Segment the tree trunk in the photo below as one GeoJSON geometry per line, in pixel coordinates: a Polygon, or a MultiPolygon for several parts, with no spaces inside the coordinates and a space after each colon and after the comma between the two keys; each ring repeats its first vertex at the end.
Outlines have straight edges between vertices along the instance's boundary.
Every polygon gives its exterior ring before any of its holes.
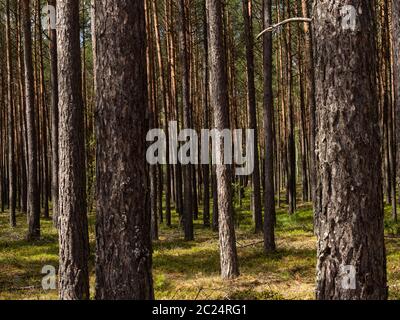
{"type": "Polygon", "coordinates": [[[217,232],[219,228],[219,224],[218,203],[218,190],[216,174],[216,170],[215,166],[212,166],[211,169],[212,172],[211,177],[211,182],[213,198],[213,211],[212,224],[212,228],[214,232],[217,232]]]}
{"type": "MultiPolygon", "coordinates": [[[[224,50],[223,28],[221,4],[220,0],[206,0],[209,16],[209,33],[210,37],[209,42],[210,80],[210,102],[213,109],[215,126],[217,130],[229,129],[229,113],[228,94],[227,87],[228,79],[226,71],[226,64],[224,50]]],[[[219,230],[221,265],[221,275],[223,279],[231,279],[239,276],[239,271],[233,215],[233,206],[231,185],[232,179],[232,170],[231,165],[217,164],[216,169],[218,196],[219,230]]],[[[220,147],[213,152],[219,152],[220,159],[224,159],[224,150],[222,138],[217,142],[220,147]]]]}
{"type": "Polygon", "coordinates": [[[381,146],[378,122],[378,108],[376,90],[375,31],[373,1],[337,1],[333,4],[322,0],[317,0],[314,7],[315,65],[317,120],[317,154],[319,174],[316,203],[316,212],[319,220],[317,231],[318,242],[317,299],[387,299],[386,264],[384,237],[382,181],[381,172],[381,156],[379,152],[381,146]],[[352,5],[357,8],[356,25],[355,30],[342,27],[340,11],[343,5],[352,5]]]}
{"type": "MultiPolygon", "coordinates": [[[[50,37],[50,67],[51,89],[51,118],[52,130],[51,134],[52,156],[52,189],[52,198],[53,218],[53,222],[54,226],[58,228],[58,190],[59,186],[58,181],[59,155],[59,150],[58,139],[59,129],[58,90],[57,63],[57,44],[56,29],[49,29],[50,37]]],[[[56,7],[56,0],[49,0],[48,4],[56,7]]]]}
{"type": "Polygon", "coordinates": [[[86,193],[84,134],[84,114],[82,96],[82,86],[80,48],[79,9],[79,0],[58,1],[57,20],[58,76],[59,100],[59,200],[60,254],[59,280],[60,292],[60,298],[64,300],[89,299],[89,286],[88,261],[89,251],[86,193]]]}
{"type": "MultiPolygon", "coordinates": [[[[312,46],[313,44],[313,39],[312,28],[310,28],[308,23],[304,23],[305,43],[305,58],[306,80],[306,93],[308,106],[309,118],[309,133],[310,155],[310,166],[309,170],[310,176],[310,181],[311,197],[314,203],[315,198],[315,194],[317,179],[316,163],[315,142],[316,126],[315,111],[316,107],[315,96],[315,82],[313,50],[312,46]]],[[[307,0],[301,0],[303,17],[309,17],[309,10],[307,0]]]]}
{"type": "MultiPolygon", "coordinates": [[[[293,59],[292,50],[293,44],[292,29],[290,24],[286,26],[287,31],[287,35],[285,38],[286,43],[285,43],[287,58],[287,107],[288,105],[287,114],[287,129],[288,133],[287,142],[287,158],[288,162],[287,171],[287,190],[289,210],[290,215],[294,214],[296,210],[296,183],[296,156],[295,133],[295,122],[294,115],[295,111],[293,83],[293,59]]],[[[290,0],[287,0],[287,16],[290,17],[291,13],[290,0]]]]}
{"type": "MultiPolygon", "coordinates": [[[[392,13],[393,11],[392,21],[393,25],[392,28],[393,36],[392,34],[393,44],[393,61],[394,89],[394,107],[396,135],[396,152],[397,174],[400,174],[400,135],[397,133],[400,129],[400,0],[392,0],[392,13]]],[[[398,183],[400,183],[400,179],[398,179],[398,183]]]]}
{"type": "MultiPolygon", "coordinates": [[[[191,123],[190,116],[191,112],[190,99],[189,74],[187,39],[187,19],[185,9],[185,4],[186,0],[179,0],[179,16],[180,20],[179,23],[180,27],[179,34],[180,54],[180,58],[182,65],[182,94],[184,118],[183,125],[184,129],[189,129],[191,123]]],[[[187,241],[194,240],[193,223],[192,191],[192,174],[191,165],[182,165],[183,179],[183,216],[185,239],[187,241]]]]}
{"type": "MultiPolygon", "coordinates": [[[[276,251],[275,237],[274,233],[276,216],[275,207],[274,173],[273,162],[274,157],[273,142],[273,123],[274,119],[273,115],[274,105],[273,107],[272,66],[272,34],[269,32],[264,35],[263,67],[264,79],[264,120],[265,142],[265,178],[264,201],[264,249],[266,253],[270,253],[276,251]]],[[[266,27],[272,24],[272,0],[264,0],[264,26],[266,27]]]]}
{"type": "MultiPolygon", "coordinates": [[[[203,62],[204,74],[203,92],[204,122],[204,128],[208,130],[210,126],[209,103],[209,92],[208,88],[209,84],[209,74],[208,51],[208,27],[207,29],[208,17],[207,10],[205,1],[204,0],[202,9],[203,11],[203,36],[204,58],[203,62]]],[[[210,227],[210,164],[205,164],[201,167],[203,167],[203,219],[203,223],[205,227],[210,227]]]]}
{"type": "Polygon", "coordinates": [[[25,93],[26,109],[27,125],[28,147],[28,201],[28,239],[33,240],[40,238],[40,191],[37,182],[37,147],[35,117],[34,92],[32,56],[31,24],[30,7],[30,0],[22,0],[22,17],[24,41],[24,54],[25,76],[25,93]]]}
{"type": "MultiPolygon", "coordinates": [[[[158,9],[156,1],[151,1],[152,5],[153,17],[153,24],[156,48],[158,66],[159,70],[159,76],[161,87],[161,92],[163,105],[164,115],[164,131],[166,135],[166,158],[169,159],[169,132],[168,128],[169,110],[170,101],[169,92],[167,92],[166,78],[164,70],[164,61],[162,57],[161,41],[160,37],[159,28],[158,9]]],[[[165,213],[166,217],[167,225],[171,226],[171,182],[171,167],[168,163],[165,167],[166,172],[166,176],[165,205],[166,211],[165,213]]],[[[148,7],[147,10],[151,10],[148,7]]]]}
{"type": "Polygon", "coordinates": [[[261,198],[260,177],[259,159],[258,142],[257,113],[256,100],[256,96],[254,72],[254,50],[253,35],[252,12],[252,0],[243,0],[243,13],[245,29],[246,49],[247,73],[247,87],[248,85],[247,99],[249,119],[249,128],[254,130],[254,152],[253,156],[254,158],[254,171],[252,177],[252,183],[253,189],[252,191],[253,215],[255,219],[255,232],[257,233],[263,231],[262,220],[261,198]]]}
{"type": "Polygon", "coordinates": [[[7,108],[8,118],[7,128],[8,136],[8,178],[9,186],[8,184],[9,196],[9,205],[10,223],[11,227],[16,227],[16,214],[15,210],[16,202],[16,173],[15,166],[14,137],[14,114],[13,91],[12,75],[13,73],[12,49],[11,36],[11,28],[10,5],[9,0],[6,0],[6,35],[7,57],[7,100],[8,110],[7,108]]]}
{"type": "MultiPolygon", "coordinates": [[[[147,44],[146,51],[148,83],[148,94],[149,116],[149,121],[150,129],[157,129],[158,125],[157,112],[158,114],[157,102],[155,90],[156,85],[154,67],[154,58],[153,60],[154,53],[152,35],[152,20],[150,16],[150,9],[148,5],[149,0],[145,1],[146,24],[147,44]]],[[[150,188],[150,205],[151,227],[151,240],[156,241],[159,239],[158,224],[158,191],[158,178],[157,173],[159,166],[153,165],[155,166],[150,166],[149,174],[150,188]]]]}
{"type": "Polygon", "coordinates": [[[113,0],[96,2],[95,22],[97,51],[96,64],[97,111],[96,122],[97,152],[97,223],[96,299],[124,299],[145,300],[154,298],[152,276],[152,249],[150,235],[150,193],[148,179],[148,166],[146,162],[146,136],[148,128],[147,109],[148,104],[146,66],[146,34],[144,1],[113,0]]]}

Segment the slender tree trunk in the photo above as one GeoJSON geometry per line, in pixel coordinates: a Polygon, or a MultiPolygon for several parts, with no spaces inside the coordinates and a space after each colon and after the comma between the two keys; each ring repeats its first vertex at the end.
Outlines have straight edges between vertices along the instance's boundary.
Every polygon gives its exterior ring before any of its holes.
{"type": "MultiPolygon", "coordinates": [[[[207,6],[209,14],[209,27],[210,43],[209,50],[210,72],[210,102],[213,109],[215,126],[217,130],[229,129],[229,115],[228,92],[227,88],[228,80],[226,69],[226,64],[224,50],[223,27],[221,4],[220,0],[207,0],[207,6]]],[[[232,180],[232,170],[231,166],[222,164],[216,164],[216,171],[218,197],[219,231],[221,266],[221,275],[223,279],[231,279],[239,276],[239,271],[233,215],[233,208],[231,184],[232,180]]],[[[219,158],[225,161],[223,153],[224,153],[223,141],[220,139],[216,143],[220,145],[215,152],[219,152],[219,158]]]]}
{"type": "Polygon", "coordinates": [[[257,113],[256,102],[256,95],[254,75],[254,50],[253,35],[252,12],[252,0],[243,0],[243,13],[245,29],[246,49],[247,73],[247,87],[248,85],[247,99],[249,119],[249,128],[254,130],[254,155],[253,153],[254,161],[254,171],[252,177],[252,183],[253,189],[252,191],[253,215],[255,219],[255,232],[257,233],[263,231],[262,220],[261,195],[260,176],[258,142],[257,113]]]}
{"type": "MultiPolygon", "coordinates": [[[[153,17],[153,24],[155,39],[157,58],[161,88],[161,92],[163,105],[164,115],[164,126],[166,137],[166,156],[169,160],[169,132],[168,128],[169,110],[170,101],[169,92],[167,92],[166,78],[164,70],[164,61],[162,57],[161,46],[161,41],[160,37],[159,28],[158,9],[156,1],[151,1],[152,5],[153,17]]],[[[166,216],[167,224],[170,225],[171,217],[171,168],[168,163],[165,168],[166,168],[166,190],[165,198],[166,216]]]]}
{"type": "MultiPolygon", "coordinates": [[[[317,181],[316,160],[316,154],[315,150],[316,146],[315,140],[316,128],[316,119],[315,115],[316,111],[315,90],[314,58],[313,47],[313,37],[312,30],[308,23],[304,23],[305,43],[305,58],[306,80],[306,93],[308,106],[309,118],[309,133],[310,155],[310,164],[309,168],[310,176],[310,181],[311,197],[314,203],[315,197],[316,185],[317,181]]],[[[307,0],[301,0],[303,17],[309,17],[309,9],[307,0]]],[[[318,220],[317,216],[315,220],[318,220]]]]}
{"type": "MultiPolygon", "coordinates": [[[[203,66],[204,70],[203,95],[204,119],[204,125],[205,129],[209,129],[210,125],[209,104],[209,92],[208,88],[209,84],[209,69],[208,56],[209,52],[208,47],[208,30],[207,26],[208,20],[207,10],[205,0],[203,3],[203,39],[204,55],[203,66]]],[[[203,187],[204,191],[203,196],[203,223],[205,227],[210,227],[210,165],[206,164],[203,167],[203,187]]]]}
{"type": "Polygon", "coordinates": [[[28,200],[28,239],[34,240],[40,237],[40,201],[39,197],[40,193],[37,182],[37,141],[35,119],[34,90],[34,86],[32,58],[31,22],[30,7],[30,0],[22,0],[22,17],[24,41],[24,54],[25,76],[25,92],[26,110],[27,124],[28,146],[28,200]]]}
{"type": "MultiPolygon", "coordinates": [[[[287,168],[287,188],[289,211],[290,216],[296,212],[296,156],[295,133],[295,121],[294,117],[295,111],[293,83],[293,59],[292,52],[293,44],[292,29],[289,23],[287,27],[286,47],[287,61],[287,104],[288,108],[287,113],[287,127],[288,131],[287,150],[288,167],[287,168]]],[[[287,0],[287,14],[289,18],[291,15],[291,11],[290,0],[287,0]]]]}
{"type": "MultiPolygon", "coordinates": [[[[392,26],[393,52],[393,72],[394,78],[394,102],[395,126],[394,124],[396,135],[396,153],[397,173],[399,176],[400,170],[400,135],[397,133],[400,129],[400,0],[392,0],[392,13],[393,11],[392,21],[393,25],[392,26]]],[[[398,183],[400,183],[400,179],[398,176],[398,183]]]]}
{"type": "Polygon", "coordinates": [[[212,166],[211,184],[212,188],[213,200],[213,208],[212,227],[213,231],[216,232],[219,230],[219,226],[218,201],[218,190],[216,174],[216,170],[215,166],[212,166]]]}
{"type": "MultiPolygon", "coordinates": [[[[187,19],[185,9],[186,0],[179,0],[179,15],[180,19],[179,23],[180,27],[179,34],[180,56],[182,67],[182,91],[184,119],[183,125],[184,129],[189,129],[191,123],[190,116],[191,112],[190,99],[189,74],[187,39],[187,19]]],[[[192,191],[192,175],[191,164],[182,166],[183,176],[183,197],[184,201],[183,208],[183,215],[185,239],[187,241],[194,240],[193,224],[192,191]]]]}
{"type": "MultiPolygon", "coordinates": [[[[59,159],[59,147],[58,143],[59,125],[58,95],[58,87],[57,64],[57,41],[56,30],[50,28],[49,32],[50,36],[50,69],[51,91],[51,125],[52,129],[51,133],[52,157],[52,169],[51,173],[52,177],[52,186],[51,190],[52,196],[53,218],[53,222],[54,226],[58,228],[58,191],[59,185],[58,181],[59,159]]],[[[48,3],[50,5],[56,7],[56,0],[49,0],[48,3]]]]}
{"type": "MultiPolygon", "coordinates": [[[[275,205],[274,174],[273,161],[274,157],[273,142],[273,123],[274,119],[273,114],[274,105],[273,107],[272,70],[272,34],[269,32],[264,35],[263,62],[264,86],[264,120],[265,142],[265,178],[264,201],[264,249],[266,253],[270,253],[276,251],[275,237],[274,232],[276,220],[275,205]]],[[[272,0],[264,0],[263,4],[264,16],[264,27],[268,26],[272,24],[272,0]]]]}
{"type": "Polygon", "coordinates": [[[18,69],[17,76],[19,96],[19,103],[20,107],[19,114],[19,134],[18,134],[20,141],[19,145],[20,153],[20,159],[19,163],[20,169],[20,177],[21,181],[20,192],[20,196],[21,212],[27,213],[27,199],[28,185],[27,181],[28,177],[27,154],[26,123],[25,89],[24,80],[24,75],[25,69],[23,61],[24,60],[22,47],[21,30],[21,7],[19,4],[18,8],[17,21],[17,57],[18,69]]]}
{"type": "Polygon", "coordinates": [[[14,137],[14,113],[13,90],[12,76],[13,74],[13,59],[12,54],[11,31],[10,2],[9,0],[6,0],[6,35],[7,57],[7,78],[8,88],[7,92],[8,118],[7,126],[8,138],[8,180],[9,184],[8,186],[10,223],[11,227],[16,227],[16,211],[15,207],[16,203],[16,177],[15,166],[14,137]]]}
{"type": "Polygon", "coordinates": [[[128,299],[145,300],[154,298],[152,276],[152,249],[150,235],[150,193],[148,179],[148,166],[146,162],[146,136],[148,128],[147,109],[148,104],[146,66],[146,34],[144,1],[113,0],[96,2],[95,18],[97,54],[96,61],[97,112],[96,122],[97,154],[97,224],[96,299],[128,299]],[[108,79],[115,79],[111,83],[108,79]]]}
{"type": "Polygon", "coordinates": [[[40,0],[36,0],[37,22],[38,43],[39,76],[39,95],[40,103],[42,114],[42,126],[41,134],[39,131],[39,135],[42,139],[40,144],[41,144],[43,151],[43,169],[42,167],[43,175],[43,206],[44,210],[43,215],[45,219],[50,219],[49,210],[49,199],[50,195],[49,178],[49,174],[48,147],[48,142],[47,131],[48,127],[47,122],[47,114],[46,93],[45,80],[44,69],[43,48],[42,25],[40,10],[41,10],[41,5],[40,0]]]}
{"type": "Polygon", "coordinates": [[[388,294],[386,278],[386,261],[384,239],[382,181],[381,172],[381,156],[379,152],[381,146],[378,122],[378,104],[376,92],[375,31],[373,1],[337,1],[333,4],[322,0],[316,0],[314,8],[315,62],[316,96],[318,127],[317,134],[319,181],[317,191],[316,212],[319,220],[317,231],[318,240],[317,299],[386,299],[388,294]],[[340,12],[343,5],[352,5],[358,8],[355,31],[342,27],[340,12]]]}
{"type": "Polygon", "coordinates": [[[85,155],[84,142],[84,114],[82,96],[82,87],[80,45],[79,12],[79,0],[58,1],[57,20],[58,76],[59,100],[59,200],[60,254],[59,280],[60,292],[60,298],[64,300],[89,299],[89,284],[88,263],[89,249],[86,193],[85,155]]]}
{"type": "MultiPolygon", "coordinates": [[[[147,59],[148,91],[149,119],[150,129],[157,128],[158,124],[157,115],[158,110],[157,107],[157,101],[155,91],[156,83],[155,78],[153,53],[154,51],[152,37],[152,20],[150,16],[149,0],[145,0],[146,26],[147,41],[146,54],[147,59]]],[[[153,165],[155,166],[150,166],[149,174],[150,186],[150,204],[151,226],[151,239],[156,242],[159,239],[158,224],[158,212],[157,208],[158,202],[158,178],[157,173],[159,166],[153,165]]]]}

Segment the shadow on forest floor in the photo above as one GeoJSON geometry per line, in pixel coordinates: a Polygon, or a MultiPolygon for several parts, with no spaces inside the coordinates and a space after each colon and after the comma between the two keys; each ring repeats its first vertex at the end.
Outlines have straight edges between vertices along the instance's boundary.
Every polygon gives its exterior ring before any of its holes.
{"type": "MultiPolygon", "coordinates": [[[[278,252],[266,257],[263,252],[262,234],[254,234],[249,202],[245,198],[240,209],[236,200],[237,243],[241,275],[238,279],[230,281],[222,281],[219,276],[218,234],[202,226],[202,215],[195,223],[195,241],[187,242],[182,240],[183,236],[176,213],[173,211],[173,226],[169,228],[164,225],[160,226],[160,240],[154,243],[153,273],[156,298],[161,299],[314,299],[316,251],[316,240],[313,234],[313,215],[309,204],[300,204],[297,213],[289,217],[284,207],[277,210],[277,226],[276,233],[278,252]]],[[[46,264],[58,268],[58,245],[57,234],[50,221],[42,221],[42,239],[31,244],[25,240],[26,226],[26,216],[18,214],[18,227],[14,229],[9,228],[7,213],[0,214],[0,299],[57,299],[57,291],[45,291],[41,289],[42,269],[46,264]]],[[[400,226],[390,220],[390,208],[386,208],[386,236],[390,299],[400,299],[400,226]]],[[[90,257],[91,287],[91,295],[93,296],[94,284],[95,220],[94,215],[89,215],[89,226],[91,253],[90,257]]]]}

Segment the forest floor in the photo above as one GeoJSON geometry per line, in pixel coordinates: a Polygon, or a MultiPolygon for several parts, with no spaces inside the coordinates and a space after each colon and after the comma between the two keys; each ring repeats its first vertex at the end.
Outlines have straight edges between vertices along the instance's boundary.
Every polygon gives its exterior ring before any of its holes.
{"type": "MultiPolygon", "coordinates": [[[[278,252],[266,257],[263,252],[262,235],[255,235],[252,229],[251,212],[247,209],[241,209],[235,202],[237,219],[239,223],[237,230],[237,242],[241,275],[236,281],[221,281],[219,275],[218,234],[202,227],[201,218],[195,225],[195,242],[184,242],[176,217],[172,229],[162,226],[160,230],[160,240],[154,243],[153,267],[155,294],[157,299],[236,299],[265,300],[288,299],[306,300],[314,298],[316,253],[316,240],[313,234],[313,216],[310,204],[300,205],[296,214],[292,216],[288,215],[285,207],[278,209],[276,235],[278,252]]],[[[41,285],[42,275],[41,270],[46,265],[58,266],[58,247],[57,234],[50,221],[42,221],[42,240],[32,243],[25,241],[26,228],[26,216],[18,214],[18,227],[12,230],[9,226],[7,213],[0,215],[0,299],[57,299],[57,291],[44,291],[41,285]]],[[[400,299],[400,224],[390,223],[390,208],[386,207],[386,237],[390,299],[400,299]]],[[[94,215],[90,215],[89,224],[91,251],[90,259],[91,295],[94,295],[95,280],[94,267],[95,237],[94,215]]],[[[244,201],[241,208],[249,208],[249,203],[244,201]]]]}

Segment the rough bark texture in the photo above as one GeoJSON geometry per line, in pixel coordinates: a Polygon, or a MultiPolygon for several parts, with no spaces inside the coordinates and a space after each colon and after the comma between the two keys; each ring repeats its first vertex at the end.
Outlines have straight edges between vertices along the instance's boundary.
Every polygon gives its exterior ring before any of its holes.
{"type": "Polygon", "coordinates": [[[13,94],[13,85],[12,81],[13,67],[12,55],[11,32],[10,4],[8,0],[6,2],[6,44],[7,48],[6,52],[7,56],[7,111],[8,115],[7,120],[8,152],[8,178],[9,200],[10,222],[11,227],[16,227],[16,214],[15,210],[16,202],[16,178],[14,144],[14,117],[13,94]]]}
{"type": "MultiPolygon", "coordinates": [[[[54,226],[58,227],[58,180],[59,158],[58,151],[59,153],[58,142],[59,127],[58,120],[59,122],[58,99],[58,88],[57,65],[57,45],[56,30],[51,28],[50,33],[50,62],[51,94],[51,124],[52,129],[51,133],[52,149],[52,167],[51,165],[52,173],[52,183],[51,192],[52,196],[53,218],[53,222],[54,226]]],[[[48,1],[49,5],[56,7],[56,2],[57,1],[53,0],[48,1]]]]}
{"type": "Polygon", "coordinates": [[[37,181],[37,144],[35,118],[34,91],[34,79],[32,59],[31,21],[30,10],[30,0],[24,0],[21,2],[22,6],[22,17],[24,41],[24,54],[25,76],[25,90],[27,139],[28,155],[28,192],[27,196],[28,216],[28,239],[31,240],[36,239],[40,237],[40,192],[37,181]]]}
{"type": "MultiPolygon", "coordinates": [[[[393,61],[394,89],[395,108],[395,112],[396,144],[396,149],[397,157],[396,155],[397,171],[398,175],[400,172],[400,137],[399,133],[400,127],[400,0],[392,0],[392,13],[393,11],[392,21],[393,25],[392,28],[393,36],[392,34],[393,44],[393,61]]],[[[400,183],[400,178],[397,182],[400,183]]]]}
{"type": "Polygon", "coordinates": [[[59,279],[60,298],[64,300],[89,299],[88,259],[89,251],[87,215],[86,210],[86,189],[84,139],[84,114],[82,96],[79,21],[79,0],[58,1],[57,20],[58,75],[59,101],[59,199],[60,256],[59,279]]]}
{"type": "Polygon", "coordinates": [[[218,206],[218,190],[216,174],[216,168],[215,166],[211,166],[211,183],[213,199],[213,209],[212,224],[212,228],[214,232],[217,232],[219,228],[218,227],[219,223],[218,206]]]}
{"type": "MultiPolygon", "coordinates": [[[[204,0],[202,10],[203,8],[203,39],[204,57],[203,64],[204,71],[203,96],[204,118],[204,128],[208,130],[210,126],[209,101],[209,92],[208,88],[209,84],[208,49],[208,29],[207,25],[208,21],[206,4],[204,0]]],[[[210,227],[210,165],[206,164],[202,166],[203,170],[203,187],[204,191],[203,198],[203,223],[205,227],[210,227]]]]}
{"type": "MultiPolygon", "coordinates": [[[[190,129],[191,120],[190,116],[191,112],[190,99],[190,86],[189,81],[190,73],[188,59],[187,36],[187,19],[185,9],[186,0],[179,0],[179,39],[180,61],[182,65],[182,89],[183,111],[183,129],[190,129]]],[[[183,181],[183,197],[184,201],[183,206],[183,217],[185,240],[190,241],[194,239],[193,226],[193,208],[192,204],[193,200],[192,185],[192,172],[191,165],[182,165],[183,181]]]]}
{"type": "MultiPolygon", "coordinates": [[[[273,131],[274,114],[272,80],[272,34],[269,32],[264,35],[263,69],[264,79],[264,120],[265,142],[265,178],[264,201],[264,248],[266,253],[270,253],[276,250],[275,238],[274,234],[276,214],[275,209],[274,169],[273,131]]],[[[266,27],[272,24],[272,0],[264,0],[264,26],[266,27]]]]}
{"type": "MultiPolygon", "coordinates": [[[[229,129],[229,110],[227,85],[228,81],[226,69],[226,64],[224,50],[223,28],[221,4],[220,0],[206,0],[209,16],[209,36],[210,34],[209,42],[210,82],[210,103],[213,109],[214,115],[215,127],[220,130],[229,129]]],[[[234,226],[232,200],[231,182],[232,180],[232,170],[231,166],[218,164],[216,168],[218,196],[219,233],[221,264],[221,275],[223,279],[229,279],[237,277],[239,273],[238,261],[236,247],[236,239],[234,226]]],[[[220,159],[223,159],[224,148],[221,140],[219,141],[220,147],[216,152],[220,152],[220,159]]]]}
{"type": "Polygon", "coordinates": [[[373,1],[329,1],[317,0],[314,5],[315,65],[317,120],[317,154],[319,177],[317,192],[316,210],[319,221],[317,231],[318,240],[317,299],[387,299],[386,268],[383,222],[383,204],[381,174],[380,138],[378,123],[378,108],[376,91],[375,32],[373,1]],[[356,30],[343,28],[340,11],[343,5],[352,5],[357,9],[356,30]],[[348,275],[344,270],[350,266],[355,268],[356,289],[343,285],[348,275]]]}
{"type": "Polygon", "coordinates": [[[130,299],[145,300],[154,298],[152,278],[152,251],[150,235],[150,194],[146,156],[146,136],[148,128],[146,113],[148,101],[146,67],[146,37],[144,0],[96,1],[95,21],[97,54],[96,62],[97,113],[96,118],[97,153],[97,224],[96,299],[130,299]]]}
{"type": "MultiPolygon", "coordinates": [[[[315,197],[316,183],[317,179],[317,175],[315,163],[316,163],[315,142],[316,127],[315,110],[316,106],[315,97],[315,79],[314,68],[313,47],[312,49],[313,41],[313,37],[312,30],[308,23],[304,23],[305,52],[306,86],[306,92],[309,116],[309,133],[310,155],[310,162],[309,166],[310,174],[310,178],[311,198],[314,203],[315,197]]],[[[308,5],[307,0],[301,0],[302,11],[303,17],[309,17],[309,9],[308,5]]]]}

